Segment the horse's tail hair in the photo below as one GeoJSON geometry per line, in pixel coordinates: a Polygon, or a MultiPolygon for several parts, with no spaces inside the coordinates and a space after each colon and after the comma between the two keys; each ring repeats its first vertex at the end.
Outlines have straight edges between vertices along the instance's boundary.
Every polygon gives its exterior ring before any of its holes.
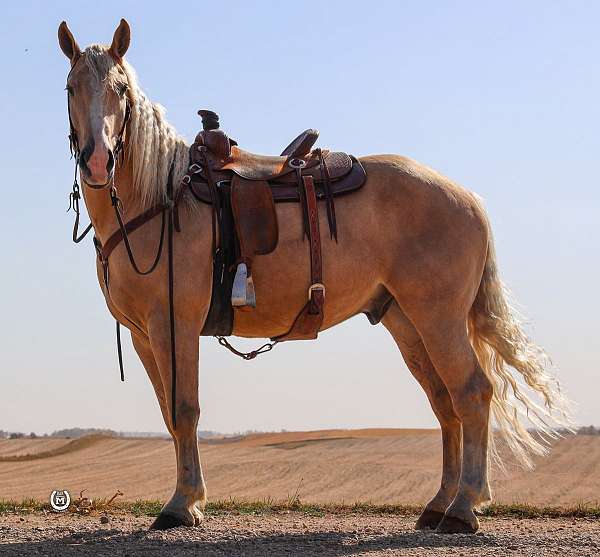
{"type": "Polygon", "coordinates": [[[493,385],[490,424],[490,452],[493,460],[502,467],[502,462],[492,436],[497,430],[519,461],[526,468],[533,468],[532,455],[543,455],[547,453],[550,441],[560,436],[561,429],[572,430],[569,403],[562,395],[558,380],[547,371],[550,361],[545,352],[531,341],[523,330],[520,317],[510,302],[509,293],[499,278],[493,241],[490,230],[486,261],[480,285],[468,318],[469,336],[480,365],[493,385]],[[542,399],[539,404],[534,398],[542,399]],[[516,370],[518,374],[512,372],[509,368],[516,370]]]}

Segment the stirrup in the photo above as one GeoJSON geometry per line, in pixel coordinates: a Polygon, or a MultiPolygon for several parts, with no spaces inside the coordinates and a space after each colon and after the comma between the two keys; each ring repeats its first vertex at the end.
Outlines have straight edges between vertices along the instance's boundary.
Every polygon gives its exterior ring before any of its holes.
{"type": "Polygon", "coordinates": [[[231,303],[233,307],[243,307],[256,308],[256,299],[253,281],[251,276],[248,276],[248,272],[246,264],[242,262],[238,264],[232,288],[231,303]]]}

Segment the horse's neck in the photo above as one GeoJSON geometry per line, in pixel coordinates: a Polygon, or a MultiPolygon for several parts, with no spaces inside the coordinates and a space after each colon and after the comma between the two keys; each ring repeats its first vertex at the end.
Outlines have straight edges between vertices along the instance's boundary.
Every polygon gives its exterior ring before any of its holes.
{"type": "MultiPolygon", "coordinates": [[[[94,228],[95,235],[103,242],[119,227],[111,200],[110,187],[100,190],[94,190],[84,185],[82,189],[87,210],[94,228]]],[[[141,205],[133,192],[132,169],[131,162],[126,158],[124,164],[117,166],[113,182],[116,188],[118,197],[122,202],[122,211],[125,221],[129,220],[138,214],[141,210],[141,205]]]]}

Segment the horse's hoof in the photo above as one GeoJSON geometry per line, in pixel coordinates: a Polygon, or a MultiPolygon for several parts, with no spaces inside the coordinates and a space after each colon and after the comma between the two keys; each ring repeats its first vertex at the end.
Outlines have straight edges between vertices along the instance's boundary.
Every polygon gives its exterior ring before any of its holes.
{"type": "Polygon", "coordinates": [[[161,513],[155,520],[150,527],[150,529],[155,530],[165,530],[182,526],[190,526],[182,519],[174,515],[161,513]]]}
{"type": "Polygon", "coordinates": [[[198,511],[195,513],[194,514],[194,526],[199,526],[202,522],[204,519],[204,515],[202,512],[198,511]]]}
{"type": "Polygon", "coordinates": [[[418,530],[430,529],[435,530],[444,517],[444,513],[442,512],[430,510],[424,510],[416,522],[415,529],[418,530]]]}
{"type": "Polygon", "coordinates": [[[477,532],[479,525],[476,517],[474,523],[468,522],[453,516],[445,514],[436,529],[436,533],[447,534],[471,534],[477,532]]]}

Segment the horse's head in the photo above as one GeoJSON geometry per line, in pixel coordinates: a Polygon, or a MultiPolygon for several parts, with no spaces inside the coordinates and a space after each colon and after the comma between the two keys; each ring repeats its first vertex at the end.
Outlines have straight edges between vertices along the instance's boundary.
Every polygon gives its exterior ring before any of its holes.
{"type": "Polygon", "coordinates": [[[123,66],[123,58],[130,44],[130,27],[123,18],[115,32],[111,46],[92,45],[82,52],[66,23],[62,21],[58,30],[58,37],[61,50],[70,59],[71,67],[67,80],[67,86],[72,137],[82,176],[86,183],[92,186],[102,186],[109,183],[113,175],[117,156],[121,148],[121,143],[129,115],[130,103],[127,74],[123,66]]]}

